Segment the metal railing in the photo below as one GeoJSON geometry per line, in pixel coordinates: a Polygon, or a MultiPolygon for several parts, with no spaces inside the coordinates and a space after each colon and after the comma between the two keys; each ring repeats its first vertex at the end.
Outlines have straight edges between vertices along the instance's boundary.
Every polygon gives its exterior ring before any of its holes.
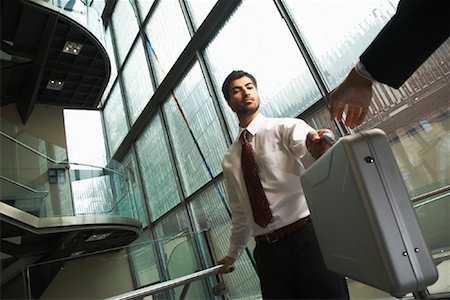
{"type": "Polygon", "coordinates": [[[117,171],[113,169],[106,167],[101,167],[90,164],[83,163],[79,163],[64,161],[59,161],[42,153],[34,148],[29,146],[21,141],[9,135],[1,130],[0,131],[0,135],[8,139],[14,143],[24,148],[45,159],[55,164],[58,164],[66,166],[73,165],[81,166],[86,167],[100,168],[116,174],[121,177],[126,178],[124,175],[117,171]]]}
{"type": "Polygon", "coordinates": [[[10,183],[20,187],[26,190],[36,194],[42,194],[44,197],[48,195],[50,193],[47,191],[42,191],[34,189],[26,185],[20,183],[14,180],[4,176],[0,175],[0,179],[4,180],[10,183]]]}
{"type": "Polygon", "coordinates": [[[221,270],[222,265],[218,265],[213,267],[184,276],[171,280],[156,284],[136,290],[112,297],[106,300],[125,300],[136,299],[160,293],[165,291],[182,285],[186,285],[184,290],[179,299],[183,299],[188,287],[191,282],[199,280],[204,278],[210,276],[217,274],[221,270]]]}
{"type": "Polygon", "coordinates": [[[22,131],[19,139],[14,136],[18,130],[14,125],[2,120],[0,136],[6,148],[2,158],[0,180],[1,189],[0,198],[18,208],[41,217],[47,217],[96,214],[101,215],[117,215],[138,218],[130,185],[126,170],[120,163],[111,160],[107,163],[102,159],[106,166],[99,166],[91,163],[69,162],[66,149],[49,143],[22,131]],[[36,198],[39,202],[31,203],[29,198],[36,198]]]}

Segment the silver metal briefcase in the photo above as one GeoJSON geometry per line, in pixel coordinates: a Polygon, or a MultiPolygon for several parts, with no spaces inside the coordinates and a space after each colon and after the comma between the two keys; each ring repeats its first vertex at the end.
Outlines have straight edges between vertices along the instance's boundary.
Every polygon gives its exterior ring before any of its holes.
{"type": "Polygon", "coordinates": [[[311,213],[312,220],[326,265],[330,270],[382,290],[396,297],[400,297],[410,292],[422,291],[437,280],[438,275],[409,196],[385,133],[379,129],[373,129],[340,138],[331,148],[302,174],[301,180],[311,213]]]}

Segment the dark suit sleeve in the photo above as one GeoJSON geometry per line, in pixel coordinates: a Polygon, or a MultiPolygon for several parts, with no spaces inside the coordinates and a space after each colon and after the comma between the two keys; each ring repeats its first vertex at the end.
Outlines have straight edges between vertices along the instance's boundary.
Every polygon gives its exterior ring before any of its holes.
{"type": "Polygon", "coordinates": [[[374,79],[395,88],[399,88],[412,74],[441,44],[447,40],[450,34],[450,0],[435,1],[431,0],[404,0],[399,2],[396,13],[386,25],[360,57],[360,60],[374,79]]]}

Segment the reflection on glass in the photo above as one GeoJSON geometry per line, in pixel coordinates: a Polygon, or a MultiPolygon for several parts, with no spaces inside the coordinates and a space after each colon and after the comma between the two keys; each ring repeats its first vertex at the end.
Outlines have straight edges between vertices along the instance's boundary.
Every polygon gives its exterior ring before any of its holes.
{"type": "Polygon", "coordinates": [[[411,197],[414,197],[448,185],[450,181],[450,117],[450,107],[446,110],[441,112],[439,110],[430,112],[421,111],[420,119],[412,123],[405,124],[395,129],[389,128],[384,124],[380,124],[383,129],[388,133],[391,139],[391,145],[400,168],[402,175],[411,197]]]}
{"type": "Polygon", "coordinates": [[[117,1],[111,18],[112,22],[112,26],[114,30],[117,50],[117,52],[120,65],[124,60],[138,32],[138,22],[137,17],[134,6],[132,5],[132,1],[124,1],[120,0],[122,1],[117,1]]]}
{"type": "Polygon", "coordinates": [[[111,201],[105,201],[105,199],[112,200],[113,196],[112,194],[113,190],[109,177],[102,176],[100,175],[103,170],[99,169],[99,170],[92,169],[92,170],[76,170],[71,170],[73,178],[80,178],[77,180],[72,183],[72,191],[74,199],[74,209],[76,215],[97,214],[115,214],[115,204],[111,201]],[[87,178],[81,178],[80,175],[84,177],[85,176],[87,178]]]}
{"type": "Polygon", "coordinates": [[[399,89],[394,89],[382,84],[375,83],[373,86],[373,97],[368,116],[359,129],[364,129],[383,126],[387,131],[391,131],[398,127],[408,126],[414,123],[417,124],[410,126],[425,127],[423,124],[441,114],[445,114],[450,107],[448,99],[450,92],[450,85],[448,84],[450,77],[450,38],[427,59],[399,89]]]}
{"type": "Polygon", "coordinates": [[[28,291],[31,299],[104,299],[122,294],[133,290],[133,279],[130,270],[129,259],[126,248],[115,248],[114,251],[109,250],[96,253],[82,254],[78,254],[60,259],[48,261],[27,266],[26,272],[29,274],[28,291]]]}
{"type": "MultiPolygon", "coordinates": [[[[216,87],[220,91],[224,79],[231,71],[242,69],[254,75],[257,81],[259,93],[261,97],[261,110],[267,117],[295,117],[308,108],[320,98],[320,94],[306,65],[285,23],[279,14],[277,9],[272,1],[244,1],[206,49],[206,53],[211,67],[216,87]]],[[[226,117],[233,134],[237,136],[237,119],[223,98],[221,104],[225,107],[226,117]]]]}
{"type": "Polygon", "coordinates": [[[188,6],[192,16],[194,22],[194,26],[197,30],[201,24],[204,20],[215,4],[216,4],[217,0],[187,0],[186,2],[188,6]]]}
{"type": "Polygon", "coordinates": [[[131,122],[135,121],[149,100],[154,91],[151,80],[143,45],[141,40],[137,40],[129,58],[126,63],[123,72],[124,87],[126,94],[126,98],[130,115],[131,122]]]}
{"type": "Polygon", "coordinates": [[[145,36],[147,40],[147,47],[156,70],[155,72],[159,83],[162,81],[188,42],[190,37],[181,8],[178,1],[160,1],[157,5],[156,9],[145,28],[145,36]]]}
{"type": "Polygon", "coordinates": [[[194,192],[208,181],[221,172],[221,162],[227,147],[223,133],[212,100],[198,64],[195,64],[163,106],[176,156],[176,162],[180,172],[184,190],[188,196],[194,192]]]}
{"type": "Polygon", "coordinates": [[[0,160],[0,200],[4,203],[38,217],[49,217],[72,216],[74,212],[70,181],[66,167],[67,157],[66,149],[48,142],[30,134],[24,130],[0,118],[0,127],[1,131],[0,140],[1,153],[0,160]]]}
{"type": "MultiPolygon", "coordinates": [[[[185,234],[190,231],[188,227],[189,221],[186,212],[183,210],[178,210],[159,221],[154,228],[158,239],[162,240],[162,244],[163,258],[167,267],[168,279],[173,279],[196,272],[200,269],[197,263],[198,259],[193,248],[195,243],[192,235],[185,234]]],[[[186,296],[189,299],[208,299],[203,290],[201,281],[191,283],[186,296]]],[[[183,287],[174,288],[174,299],[179,299],[181,294],[183,291],[183,287]]]]}
{"type": "Polygon", "coordinates": [[[165,139],[160,117],[156,115],[141,134],[136,142],[136,146],[139,159],[140,167],[142,174],[144,189],[149,202],[150,210],[153,220],[158,218],[176,205],[180,203],[179,195],[172,165],[170,160],[169,153],[165,139]]]}
{"type": "Polygon", "coordinates": [[[133,267],[133,273],[135,277],[136,281],[136,288],[150,285],[160,281],[157,262],[157,257],[155,253],[155,243],[151,242],[148,236],[148,234],[144,234],[131,244],[129,248],[129,252],[130,262],[133,267]]]}
{"type": "MultiPolygon", "coordinates": [[[[152,286],[168,279],[161,279],[159,274],[157,250],[163,255],[164,264],[168,269],[168,278],[175,279],[198,271],[193,253],[193,245],[195,240],[203,238],[203,233],[181,233],[175,236],[171,235],[153,240],[144,234],[129,245],[116,247],[99,251],[83,253],[77,253],[72,256],[29,265],[24,272],[29,275],[25,284],[28,288],[29,295],[34,299],[67,299],[69,294],[71,299],[91,299],[124,298],[124,294],[145,287],[152,286]],[[44,279],[41,274],[46,274],[44,279]]],[[[142,298],[143,299],[179,299],[182,291],[187,288],[186,299],[213,299],[211,292],[214,285],[212,275],[201,280],[195,280],[188,284],[184,285],[142,298]]]]}
{"type": "MultiPolygon", "coordinates": [[[[214,258],[219,259],[226,255],[228,250],[231,225],[231,218],[227,211],[227,205],[223,181],[206,189],[190,201],[190,205],[194,221],[194,225],[197,231],[207,230],[206,233],[210,242],[214,258]]],[[[255,269],[251,263],[249,256],[244,253],[236,262],[236,270],[223,278],[227,286],[229,299],[252,299],[261,297],[260,293],[259,282],[255,269]]]]}
{"type": "Polygon", "coordinates": [[[448,279],[450,278],[450,192],[448,189],[434,196],[427,198],[415,203],[414,206],[423,231],[438,271],[439,276],[438,281],[428,288],[431,294],[447,292],[450,292],[450,287],[448,279]]]}
{"type": "Polygon", "coordinates": [[[334,88],[345,77],[356,62],[360,55],[396,11],[398,0],[352,1],[331,0],[327,1],[306,1],[286,0],[287,7],[296,24],[318,65],[330,89],[334,88]]]}
{"type": "Polygon", "coordinates": [[[126,156],[124,165],[124,172],[128,178],[128,182],[130,191],[130,195],[134,202],[136,207],[137,213],[138,218],[144,228],[146,228],[149,221],[146,212],[146,206],[144,198],[143,193],[140,187],[141,187],[140,181],[137,175],[138,173],[136,162],[135,158],[131,150],[126,156]]]}
{"type": "Polygon", "coordinates": [[[104,121],[106,132],[107,140],[110,152],[111,153],[115,152],[125,136],[126,136],[128,129],[122,97],[120,86],[117,82],[114,86],[103,111],[104,121]]]}
{"type": "Polygon", "coordinates": [[[448,99],[450,91],[450,40],[447,40],[432,56],[425,61],[419,69],[397,90],[382,84],[374,83],[374,93],[372,104],[369,109],[369,115],[358,130],[362,130],[374,127],[382,128],[388,135],[404,180],[411,197],[415,197],[449,185],[450,179],[450,117],[450,105],[448,99]]]}

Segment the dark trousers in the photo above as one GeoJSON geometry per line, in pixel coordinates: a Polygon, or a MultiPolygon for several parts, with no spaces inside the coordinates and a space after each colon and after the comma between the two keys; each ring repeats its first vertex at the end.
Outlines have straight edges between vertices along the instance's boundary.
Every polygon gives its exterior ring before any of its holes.
{"type": "Polygon", "coordinates": [[[309,223],[297,232],[281,240],[271,244],[257,244],[254,252],[254,256],[257,266],[257,270],[261,285],[262,294],[264,299],[349,299],[348,289],[344,277],[337,274],[326,269],[313,228],[312,223],[309,223]]]}

